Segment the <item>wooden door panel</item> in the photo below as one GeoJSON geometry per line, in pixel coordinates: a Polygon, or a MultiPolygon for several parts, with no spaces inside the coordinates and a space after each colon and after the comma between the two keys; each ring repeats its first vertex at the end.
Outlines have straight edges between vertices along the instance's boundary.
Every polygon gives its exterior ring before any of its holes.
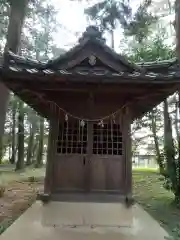
{"type": "Polygon", "coordinates": [[[98,156],[94,156],[91,158],[90,165],[91,176],[90,183],[90,187],[91,191],[115,191],[119,192],[123,191],[123,180],[122,161],[121,156],[115,157],[111,156],[105,157],[98,156]]]}
{"type": "Polygon", "coordinates": [[[59,156],[56,158],[56,162],[54,172],[54,190],[57,191],[84,191],[85,186],[84,185],[85,170],[83,156],[73,155],[66,155],[64,156],[59,156]]]}

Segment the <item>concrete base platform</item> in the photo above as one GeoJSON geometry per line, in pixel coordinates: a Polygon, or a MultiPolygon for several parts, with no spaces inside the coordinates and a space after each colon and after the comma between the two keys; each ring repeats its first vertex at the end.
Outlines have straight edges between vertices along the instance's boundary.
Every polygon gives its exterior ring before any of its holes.
{"type": "Polygon", "coordinates": [[[168,235],[164,229],[149,215],[138,205],[135,205],[130,208],[126,208],[124,204],[118,203],[71,202],[51,202],[44,206],[40,201],[38,201],[30,208],[11,226],[0,236],[0,240],[11,240],[9,239],[18,240],[72,240],[151,240],[153,239],[164,240],[168,235]]]}

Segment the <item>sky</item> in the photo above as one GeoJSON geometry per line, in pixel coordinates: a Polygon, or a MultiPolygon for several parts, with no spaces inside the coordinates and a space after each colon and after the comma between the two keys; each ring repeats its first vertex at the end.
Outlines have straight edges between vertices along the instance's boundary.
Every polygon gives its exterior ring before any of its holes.
{"type": "MultiPolygon", "coordinates": [[[[83,0],[79,1],[73,0],[72,1],[68,0],[51,0],[54,4],[58,10],[59,14],[58,12],[57,18],[58,22],[62,24],[62,25],[59,29],[54,35],[55,42],[57,45],[59,47],[67,50],[74,46],[77,43],[78,39],[85,30],[88,25],[90,25],[90,23],[87,19],[87,18],[84,14],[84,9],[88,7],[87,6],[91,4],[92,5],[99,0],[83,0]]],[[[118,28],[115,32],[115,49],[117,52],[121,52],[120,46],[120,42],[122,39],[122,32],[120,28],[118,28]]],[[[131,5],[134,10],[137,8],[137,4],[139,4],[140,0],[131,0],[132,4],[131,5]]],[[[154,3],[155,8],[160,6],[162,1],[166,2],[168,0],[154,0],[155,4],[154,3]]],[[[110,37],[107,35],[106,37],[108,46],[109,45],[111,45],[110,37]]],[[[173,20],[174,16],[169,16],[165,21],[169,22],[169,21],[173,20]]]]}
{"type": "MultiPolygon", "coordinates": [[[[84,9],[96,2],[97,2],[97,0],[93,0],[85,1],[87,0],[76,1],[72,1],[66,0],[68,1],[60,0],[52,0],[56,7],[59,11],[59,13],[57,17],[58,22],[60,22],[66,28],[61,28],[54,36],[56,44],[60,47],[63,46],[63,48],[68,49],[76,44],[78,39],[85,30],[88,25],[90,25],[90,22],[84,14],[84,9]]],[[[120,32],[121,32],[120,28],[115,31],[115,48],[118,52],[118,50],[120,43],[120,32]]],[[[109,45],[111,45],[110,37],[107,35],[106,37],[108,46],[109,45]]],[[[137,0],[133,0],[133,6],[136,7],[137,3],[136,5],[137,0]]]]}
{"type": "Polygon", "coordinates": [[[71,47],[76,43],[78,38],[80,37],[82,32],[84,32],[88,24],[88,22],[84,14],[84,10],[87,5],[87,3],[83,2],[72,1],[56,0],[52,0],[52,1],[55,5],[59,11],[59,13],[57,17],[58,22],[59,22],[66,28],[61,27],[57,33],[54,36],[56,43],[59,47],[63,46],[63,48],[69,49],[69,47],[71,47]]]}

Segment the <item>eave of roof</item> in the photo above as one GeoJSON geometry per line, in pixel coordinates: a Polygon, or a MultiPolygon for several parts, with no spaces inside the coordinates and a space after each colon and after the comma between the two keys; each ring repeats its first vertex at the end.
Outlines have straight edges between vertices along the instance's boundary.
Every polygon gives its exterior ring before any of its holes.
{"type": "Polygon", "coordinates": [[[99,82],[99,81],[103,83],[125,83],[129,82],[136,83],[146,82],[150,83],[169,82],[171,83],[176,82],[180,82],[180,72],[169,72],[168,74],[156,73],[151,72],[143,73],[135,72],[131,74],[132,73],[121,72],[117,73],[113,73],[106,71],[107,72],[85,71],[71,71],[63,70],[54,71],[46,69],[44,70],[39,70],[32,68],[31,69],[17,68],[13,66],[8,68],[10,69],[6,69],[0,68],[0,73],[8,78],[8,76],[18,77],[23,76],[28,76],[27,80],[25,77],[23,81],[28,81],[28,78],[30,79],[34,78],[40,79],[44,78],[44,81],[47,81],[49,79],[58,79],[59,76],[61,78],[58,81],[65,79],[66,81],[89,82],[99,82]]]}
{"type": "Polygon", "coordinates": [[[27,68],[32,67],[34,67],[38,69],[49,69],[66,68],[65,66],[64,68],[64,63],[74,60],[73,56],[76,54],[76,55],[83,49],[84,52],[86,52],[86,47],[89,43],[90,44],[92,52],[92,53],[96,54],[96,52],[93,52],[94,47],[97,46],[101,48],[101,50],[115,62],[116,62],[116,65],[123,65],[132,72],[135,71],[141,71],[141,67],[129,61],[128,60],[125,56],[117,54],[113,49],[106,45],[101,35],[101,34],[96,27],[91,26],[86,29],[87,30],[83,34],[82,38],[80,39],[78,44],[67,52],[63,54],[57,58],[49,61],[46,63],[41,63],[43,62],[33,60],[28,58],[24,58],[15,54],[11,52],[6,52],[5,56],[7,64],[16,63],[17,65],[26,66],[27,68]]]}
{"type": "MultiPolygon", "coordinates": [[[[9,51],[4,54],[4,66],[9,69],[15,69],[12,71],[26,71],[30,73],[41,73],[52,74],[73,75],[96,76],[110,76],[109,72],[108,74],[93,72],[84,72],[86,71],[75,72],[75,73],[68,70],[68,68],[64,67],[63,64],[65,61],[72,60],[71,57],[85,47],[88,42],[102,47],[104,52],[108,53],[114,60],[125,65],[128,68],[133,70],[130,72],[124,72],[116,71],[118,76],[122,76],[126,78],[133,78],[137,77],[142,78],[157,79],[162,78],[171,79],[175,78],[180,77],[179,71],[179,67],[177,58],[175,58],[168,60],[150,62],[146,62],[132,63],[125,57],[116,53],[116,52],[105,44],[102,37],[99,37],[100,33],[96,28],[90,26],[83,35],[83,37],[79,40],[79,44],[77,45],[69,51],[57,58],[49,61],[45,63],[40,61],[35,60],[16,55],[9,51]],[[88,32],[93,31],[90,33],[88,32]]],[[[0,61],[1,69],[3,69],[3,63],[2,58],[0,61]]],[[[111,77],[116,77],[112,73],[111,77]]]]}
{"type": "MultiPolygon", "coordinates": [[[[59,58],[52,61],[49,61],[46,63],[39,61],[34,60],[29,58],[25,58],[21,56],[16,55],[10,51],[6,53],[6,57],[8,60],[9,61],[8,64],[10,67],[14,67],[18,69],[37,69],[38,71],[49,70],[53,71],[51,68],[51,64],[53,64],[61,58],[63,59],[66,56],[63,56],[59,58]]],[[[143,73],[146,72],[146,73],[150,72],[151,75],[154,71],[154,75],[158,69],[165,69],[168,71],[169,68],[173,67],[174,64],[175,68],[173,70],[178,71],[180,70],[178,66],[177,67],[178,61],[177,57],[172,59],[160,61],[148,62],[141,62],[135,63],[135,65],[141,67],[138,69],[134,70],[134,72],[139,72],[143,73]]],[[[2,70],[3,61],[3,58],[1,56],[0,61],[0,66],[2,70]]],[[[171,68],[170,70],[172,72],[173,72],[171,68]]]]}
{"type": "Polygon", "coordinates": [[[169,68],[174,65],[178,64],[178,60],[176,57],[168,60],[158,60],[150,62],[136,62],[136,66],[137,65],[148,70],[153,70],[153,69],[155,70],[159,68],[161,69],[164,68],[169,68]]]}

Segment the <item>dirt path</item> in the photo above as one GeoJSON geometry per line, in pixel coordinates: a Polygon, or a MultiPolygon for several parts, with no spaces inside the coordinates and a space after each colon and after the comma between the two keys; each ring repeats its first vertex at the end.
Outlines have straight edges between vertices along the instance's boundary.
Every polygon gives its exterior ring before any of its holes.
{"type": "Polygon", "coordinates": [[[37,194],[38,191],[43,188],[43,183],[42,181],[34,182],[28,182],[12,181],[14,182],[10,182],[6,185],[6,189],[3,197],[0,198],[0,234],[17,218],[35,201],[37,194]]]}

